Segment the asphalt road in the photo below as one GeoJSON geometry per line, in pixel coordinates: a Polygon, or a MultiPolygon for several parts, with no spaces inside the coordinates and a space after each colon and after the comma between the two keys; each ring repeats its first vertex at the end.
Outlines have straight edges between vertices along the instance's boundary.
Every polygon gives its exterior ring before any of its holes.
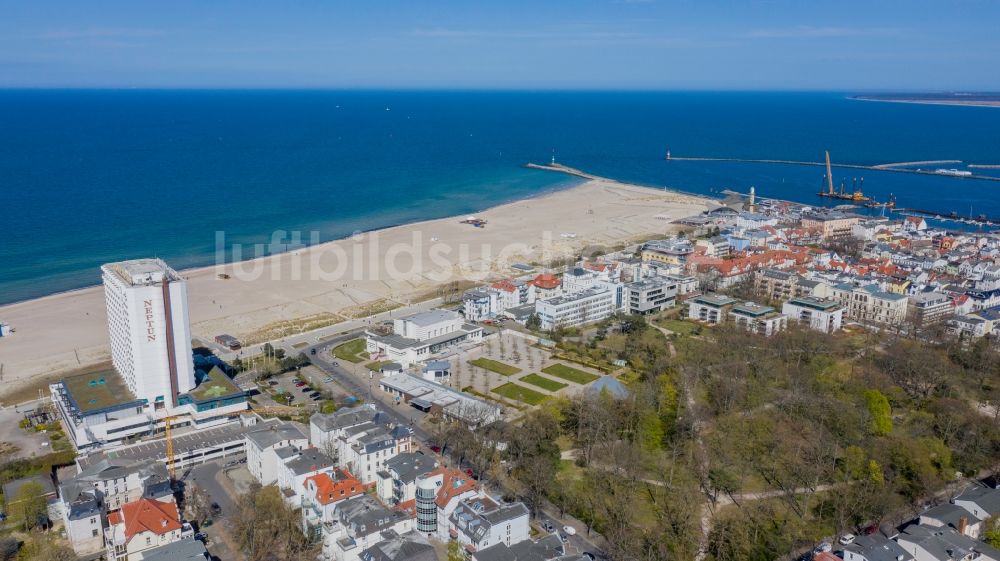
{"type": "Polygon", "coordinates": [[[303,349],[309,357],[312,364],[330,376],[336,383],[355,396],[364,398],[374,403],[392,419],[397,424],[411,426],[415,438],[424,444],[429,441],[430,437],[424,430],[420,428],[417,421],[424,415],[406,405],[397,405],[386,397],[377,387],[377,381],[359,377],[351,373],[341,366],[335,366],[327,351],[337,345],[357,337],[359,333],[354,333],[334,338],[317,345],[303,349]],[[316,349],[316,355],[310,353],[312,349],[316,349]]]}
{"type": "MultiPolygon", "coordinates": [[[[587,552],[593,553],[598,560],[604,558],[603,552],[595,545],[586,539],[585,534],[585,529],[577,528],[577,534],[568,537],[565,547],[567,555],[574,554],[580,554],[587,552]]],[[[550,524],[555,528],[555,532],[559,534],[565,535],[563,528],[566,523],[540,509],[535,520],[543,525],[546,523],[550,524]]]]}

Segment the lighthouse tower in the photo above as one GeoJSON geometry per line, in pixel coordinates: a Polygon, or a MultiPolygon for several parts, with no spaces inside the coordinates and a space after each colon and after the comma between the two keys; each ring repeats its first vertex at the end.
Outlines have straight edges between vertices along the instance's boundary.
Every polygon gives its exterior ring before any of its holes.
{"type": "Polygon", "coordinates": [[[748,201],[749,211],[753,212],[755,208],[755,187],[751,186],[750,188],[748,201]]]}

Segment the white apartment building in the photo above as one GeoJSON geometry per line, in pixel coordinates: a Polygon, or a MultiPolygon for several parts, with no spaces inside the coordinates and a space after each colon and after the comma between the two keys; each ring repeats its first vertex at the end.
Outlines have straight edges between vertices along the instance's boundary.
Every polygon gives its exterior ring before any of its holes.
{"type": "Polygon", "coordinates": [[[191,333],[189,324],[186,281],[160,259],[141,259],[102,265],[109,328],[112,363],[125,382],[132,395],[159,408],[177,406],[177,395],[195,388],[195,377],[191,346],[191,333]]]}
{"type": "Polygon", "coordinates": [[[784,330],[787,326],[787,316],[777,312],[774,308],[750,302],[736,304],[729,310],[728,315],[738,328],[765,336],[770,336],[784,330]]]}
{"type": "Polygon", "coordinates": [[[913,324],[919,327],[925,327],[943,322],[951,316],[954,310],[951,298],[941,292],[923,292],[911,296],[908,300],[908,314],[913,324]]]}
{"type": "Polygon", "coordinates": [[[624,285],[626,306],[626,311],[631,314],[645,314],[658,312],[673,307],[678,291],[678,284],[663,278],[652,277],[624,285]]]}
{"type": "Polygon", "coordinates": [[[602,320],[612,315],[617,309],[615,302],[615,293],[604,287],[596,286],[577,292],[570,293],[548,299],[537,300],[535,304],[536,313],[539,317],[541,324],[541,329],[548,330],[558,327],[571,327],[584,325],[602,320]]]}
{"type": "Polygon", "coordinates": [[[245,435],[246,464],[249,471],[262,486],[278,482],[279,470],[284,461],[294,456],[296,451],[308,447],[309,441],[296,426],[289,423],[268,423],[259,429],[250,431],[245,435]]]}
{"type": "Polygon", "coordinates": [[[336,506],[332,520],[322,525],[323,544],[321,553],[319,557],[320,561],[358,561],[363,551],[382,541],[382,533],[390,530],[402,535],[414,528],[413,520],[405,513],[389,509],[373,497],[366,495],[360,495],[340,502],[336,506]]]}
{"type": "Polygon", "coordinates": [[[451,539],[449,518],[462,500],[484,496],[476,481],[460,470],[442,466],[417,477],[415,481],[416,485],[415,494],[416,526],[417,531],[424,534],[434,535],[440,540],[445,542],[451,539]]]}
{"type": "Polygon", "coordinates": [[[476,497],[460,501],[449,519],[449,536],[456,540],[468,550],[478,551],[499,543],[509,546],[530,539],[529,512],[522,502],[505,504],[488,497],[476,497]]]}
{"type": "Polygon", "coordinates": [[[848,318],[860,322],[894,326],[902,324],[905,320],[907,311],[907,296],[899,294],[885,292],[878,289],[877,285],[856,286],[849,283],[841,283],[831,287],[831,296],[846,308],[845,312],[848,318]]]}
{"type": "Polygon", "coordinates": [[[783,304],[782,311],[790,320],[806,326],[810,329],[827,333],[832,333],[841,329],[843,321],[844,307],[837,301],[804,296],[792,298],[783,304]]]}
{"type": "Polygon", "coordinates": [[[708,323],[713,325],[718,324],[725,320],[728,312],[737,302],[735,299],[719,294],[704,294],[692,298],[689,302],[688,318],[708,323]]]}

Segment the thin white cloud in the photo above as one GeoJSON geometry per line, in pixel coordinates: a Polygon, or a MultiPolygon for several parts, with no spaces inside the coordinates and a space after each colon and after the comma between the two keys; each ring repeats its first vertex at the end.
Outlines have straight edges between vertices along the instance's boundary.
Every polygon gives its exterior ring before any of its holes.
{"type": "Polygon", "coordinates": [[[144,38],[159,37],[166,34],[161,30],[144,28],[83,28],[81,29],[51,29],[41,33],[38,37],[44,40],[65,40],[88,39],[111,39],[144,38]]]}
{"type": "Polygon", "coordinates": [[[865,36],[894,36],[900,34],[900,30],[895,28],[872,28],[850,27],[821,27],[801,25],[795,27],[779,29],[761,29],[753,30],[743,34],[743,38],[758,39],[807,38],[841,38],[865,36]]]}

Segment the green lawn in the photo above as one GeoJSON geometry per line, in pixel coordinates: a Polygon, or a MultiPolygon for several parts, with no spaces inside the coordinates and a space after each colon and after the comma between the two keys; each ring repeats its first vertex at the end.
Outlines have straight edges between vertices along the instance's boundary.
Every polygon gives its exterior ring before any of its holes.
{"type": "Polygon", "coordinates": [[[365,343],[364,339],[358,338],[339,345],[333,348],[332,352],[337,358],[354,363],[359,363],[366,359],[360,355],[365,352],[365,343]]]}
{"type": "Polygon", "coordinates": [[[690,335],[698,331],[699,325],[691,322],[675,319],[664,319],[655,321],[656,324],[680,336],[690,335]]]}
{"type": "Polygon", "coordinates": [[[557,363],[542,369],[542,372],[560,378],[579,384],[587,384],[599,378],[599,376],[592,374],[561,364],[557,363]]]}
{"type": "Polygon", "coordinates": [[[543,388],[543,389],[554,392],[567,387],[567,384],[556,381],[533,373],[523,377],[519,381],[543,388]]]}
{"type": "Polygon", "coordinates": [[[474,366],[476,366],[495,372],[504,376],[510,376],[521,372],[521,369],[501,362],[482,357],[468,362],[474,366]]]}
{"type": "Polygon", "coordinates": [[[384,360],[382,361],[376,361],[367,363],[365,366],[368,370],[376,371],[380,370],[382,366],[386,365],[392,362],[391,360],[384,360]]]}
{"type": "Polygon", "coordinates": [[[504,397],[532,405],[537,405],[543,402],[547,396],[534,390],[509,382],[493,389],[492,391],[504,397]]]}

